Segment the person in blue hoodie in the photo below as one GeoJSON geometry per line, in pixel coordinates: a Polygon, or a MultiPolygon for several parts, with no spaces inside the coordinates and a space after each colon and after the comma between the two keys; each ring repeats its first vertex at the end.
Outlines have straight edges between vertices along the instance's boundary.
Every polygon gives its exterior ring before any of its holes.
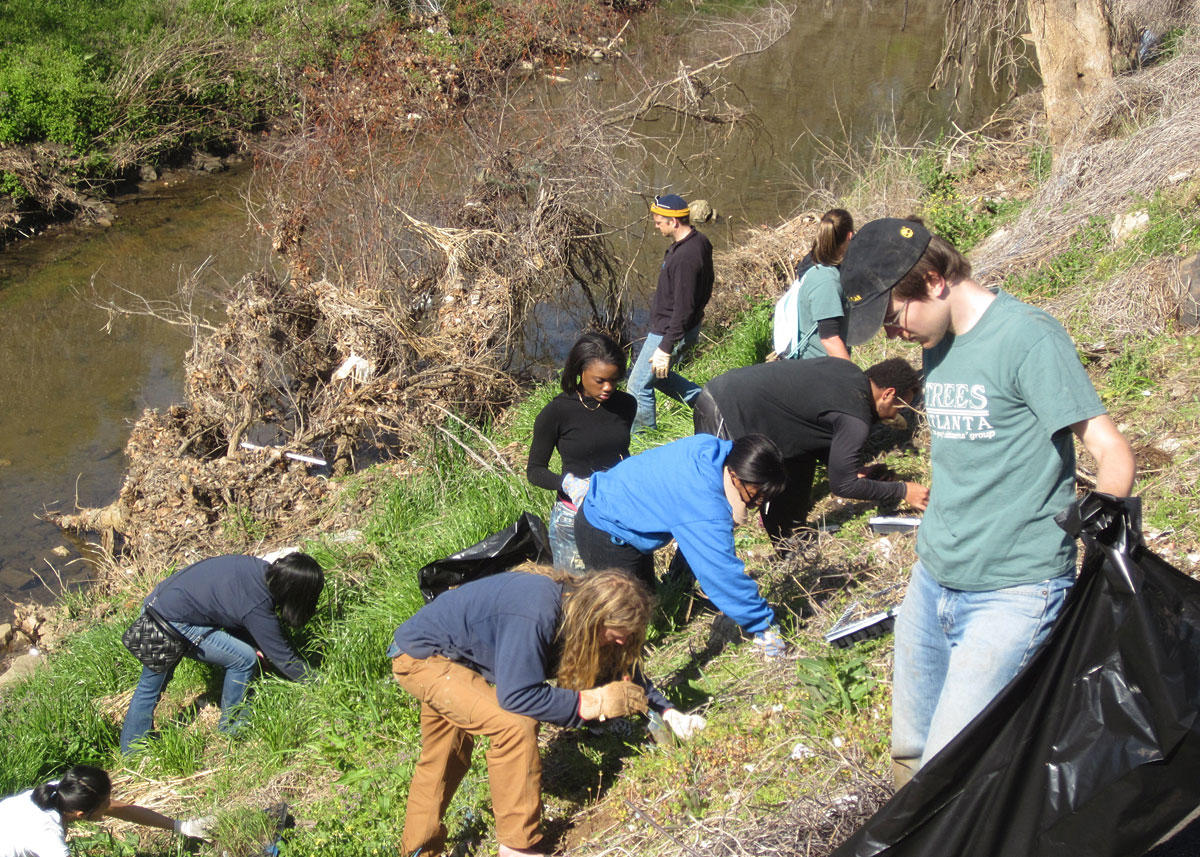
{"type": "Polygon", "coordinates": [[[774,614],[734,550],[734,527],[745,522],[749,510],[760,507],[781,493],[787,483],[782,456],[776,444],[762,434],[748,434],[731,441],[704,434],[678,440],[623,460],[608,471],[594,474],[576,522],[576,541],[586,569],[622,568],[653,585],[653,552],[674,539],[702,589],[715,606],[751,635],[756,645],[769,656],[782,654],[783,644],[773,623],[774,614]]]}

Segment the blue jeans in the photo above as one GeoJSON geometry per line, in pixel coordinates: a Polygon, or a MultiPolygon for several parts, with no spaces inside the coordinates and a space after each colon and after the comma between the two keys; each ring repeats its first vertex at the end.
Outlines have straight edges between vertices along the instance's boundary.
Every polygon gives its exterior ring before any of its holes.
{"type": "MultiPolygon", "coordinates": [[[[648,333],[631,369],[627,385],[628,392],[637,399],[637,410],[630,432],[635,432],[644,428],[655,429],[656,425],[655,389],[686,404],[691,404],[701,391],[700,386],[678,374],[672,369],[665,378],[660,379],[655,377],[650,360],[662,341],[662,335],[648,333]]],[[[672,351],[672,366],[699,341],[699,325],[686,331],[676,343],[672,351]]]]}
{"type": "MultiPolygon", "coordinates": [[[[225,669],[221,700],[221,714],[219,729],[225,732],[234,732],[241,723],[238,709],[244,699],[249,681],[257,665],[257,654],[253,646],[219,628],[208,626],[198,626],[176,621],[169,623],[198,647],[190,657],[225,669]]],[[[153,727],[153,715],[162,693],[174,672],[173,668],[163,673],[156,673],[144,667],[132,698],[121,730],[120,745],[122,753],[130,753],[133,744],[144,739],[153,727]]]]}
{"type": "Polygon", "coordinates": [[[548,529],[554,568],[578,575],[584,571],[584,565],[579,556],[575,536],[575,523],[577,512],[558,499],[553,505],[549,518],[548,529]]]}
{"type": "Polygon", "coordinates": [[[960,591],[940,586],[918,560],[896,621],[892,735],[892,755],[899,779],[905,770],[913,774],[974,719],[1025,665],[1046,638],[1073,582],[1071,575],[992,591],[960,591]]]}

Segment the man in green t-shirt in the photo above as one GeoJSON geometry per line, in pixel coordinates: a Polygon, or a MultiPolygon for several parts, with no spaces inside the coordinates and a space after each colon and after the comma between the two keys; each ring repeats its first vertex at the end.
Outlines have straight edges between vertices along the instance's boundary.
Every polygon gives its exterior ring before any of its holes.
{"type": "Polygon", "coordinates": [[[1002,292],[995,294],[972,280],[970,264],[953,246],[916,221],[885,219],[870,222],[857,233],[842,265],[842,281],[849,307],[848,345],[865,343],[882,325],[888,336],[918,343],[924,348],[925,402],[930,429],[932,479],[929,504],[916,541],[918,558],[896,625],[892,751],[898,787],[974,718],[1024,665],[1047,636],[1075,575],[1075,543],[1052,519],[1074,501],[1075,437],[1097,461],[1096,490],[1119,496],[1129,495],[1135,474],[1132,451],[1101,404],[1065,330],[1053,317],[1002,292]]]}

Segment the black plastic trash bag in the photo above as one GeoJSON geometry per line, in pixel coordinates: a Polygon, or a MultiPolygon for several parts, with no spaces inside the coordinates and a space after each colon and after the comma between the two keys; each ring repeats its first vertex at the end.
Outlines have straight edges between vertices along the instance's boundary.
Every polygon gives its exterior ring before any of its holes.
{"type": "Polygon", "coordinates": [[[455,554],[422,567],[418,573],[418,585],[427,603],[442,592],[470,581],[507,570],[527,560],[541,561],[550,559],[551,553],[546,525],[539,516],[525,511],[514,524],[455,554]]]}
{"type": "Polygon", "coordinates": [[[838,856],[939,857],[1066,857],[1138,857],[1200,803],[1200,585],[1146,549],[1141,539],[1140,501],[1093,493],[1058,519],[1067,532],[1083,535],[1087,550],[1082,571],[1045,646],[1001,694],[833,855],[838,856]]]}

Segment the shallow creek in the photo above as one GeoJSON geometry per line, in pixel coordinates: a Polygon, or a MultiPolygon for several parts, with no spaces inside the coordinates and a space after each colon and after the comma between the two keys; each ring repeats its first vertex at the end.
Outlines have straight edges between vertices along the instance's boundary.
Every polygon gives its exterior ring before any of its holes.
{"type": "MultiPolygon", "coordinates": [[[[45,508],[104,504],[117,496],[125,464],[123,450],[130,426],[144,408],[165,406],[181,397],[183,356],[190,343],[185,330],[148,318],[118,318],[110,325],[96,298],[133,303],[125,290],[151,301],[172,299],[184,274],[198,270],[201,287],[211,292],[271,262],[269,250],[247,216],[244,198],[251,174],[245,169],[213,176],[189,175],[147,185],[141,194],[116,202],[116,223],[108,229],[59,228],[0,255],[0,597],[0,617],[6,613],[6,599],[48,598],[43,580],[53,587],[88,576],[76,544],[36,516],[45,508]]],[[[945,95],[927,89],[942,35],[936,0],[895,2],[800,0],[788,34],[767,51],[735,63],[726,73],[754,106],[762,125],[755,135],[738,134],[710,157],[703,183],[683,171],[630,163],[631,181],[708,199],[722,215],[720,222],[703,227],[720,250],[743,226],[773,223],[798,210],[797,176],[807,177],[816,152],[813,139],[869,141],[880,127],[897,127],[900,139],[934,136],[954,119],[964,128],[990,112],[999,101],[990,91],[979,89],[966,117],[953,113],[945,95]]],[[[698,29],[686,3],[678,10],[627,34],[630,49],[649,58],[650,72],[672,74],[698,29]],[[675,31],[671,56],[654,51],[665,29],[675,31]]],[[[527,361],[559,362],[578,329],[569,296],[562,307],[540,312],[527,339],[527,361]]],[[[635,327],[644,318],[646,298],[663,248],[659,236],[646,228],[637,240],[635,327]]],[[[602,98],[621,99],[620,77],[610,65],[585,63],[560,73],[568,81],[546,85],[596,87],[602,98]]],[[[638,223],[640,200],[624,203],[613,219],[638,223]]]]}

